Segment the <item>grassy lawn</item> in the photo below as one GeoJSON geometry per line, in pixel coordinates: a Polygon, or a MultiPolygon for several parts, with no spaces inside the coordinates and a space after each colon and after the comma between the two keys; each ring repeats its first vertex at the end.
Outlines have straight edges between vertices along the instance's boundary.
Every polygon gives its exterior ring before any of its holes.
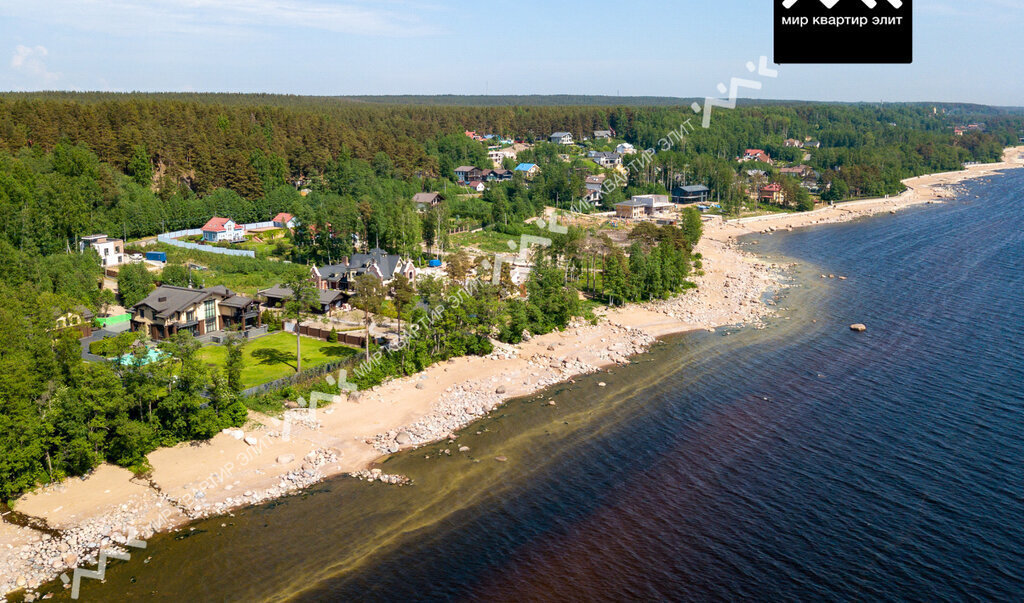
{"type": "Polygon", "coordinates": [[[208,268],[197,273],[205,286],[223,285],[236,292],[253,297],[258,291],[286,281],[290,274],[306,274],[309,267],[270,260],[263,257],[255,258],[235,257],[194,250],[185,249],[163,244],[159,244],[146,249],[167,252],[169,264],[184,264],[191,262],[208,268]]]}
{"type": "MultiPolygon", "coordinates": [[[[245,345],[242,375],[243,387],[250,387],[278,379],[293,374],[296,366],[295,336],[290,333],[280,332],[251,341],[245,345]]],[[[302,365],[304,370],[333,361],[342,360],[358,353],[357,349],[339,343],[328,343],[324,341],[307,337],[301,337],[302,365]]],[[[211,345],[198,350],[199,358],[212,367],[223,369],[226,358],[226,348],[221,345],[211,345]]]]}
{"type": "Polygon", "coordinates": [[[508,242],[511,241],[515,244],[515,250],[518,250],[520,238],[498,232],[488,231],[473,232],[459,233],[451,236],[451,242],[457,245],[475,247],[485,252],[498,253],[508,253],[512,250],[508,247],[508,242]]]}

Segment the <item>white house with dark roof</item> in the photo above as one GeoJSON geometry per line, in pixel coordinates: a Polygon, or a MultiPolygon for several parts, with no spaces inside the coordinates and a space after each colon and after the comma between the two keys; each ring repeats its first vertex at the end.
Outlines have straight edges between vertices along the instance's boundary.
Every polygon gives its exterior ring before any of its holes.
{"type": "Polygon", "coordinates": [[[622,164],[622,155],[616,152],[590,151],[588,153],[588,158],[603,167],[608,168],[618,166],[622,164]]]}
{"type": "Polygon", "coordinates": [[[562,131],[553,133],[550,137],[550,141],[553,143],[563,145],[570,145],[574,144],[573,135],[569,132],[560,132],[562,131]]]}

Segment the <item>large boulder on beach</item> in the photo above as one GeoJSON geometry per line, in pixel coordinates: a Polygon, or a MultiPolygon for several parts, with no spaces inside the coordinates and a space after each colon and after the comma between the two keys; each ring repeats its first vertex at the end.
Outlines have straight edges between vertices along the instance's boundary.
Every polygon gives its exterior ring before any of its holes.
{"type": "Polygon", "coordinates": [[[415,388],[421,390],[425,389],[425,386],[423,382],[422,381],[416,383],[415,388]]]}
{"type": "Polygon", "coordinates": [[[863,332],[867,330],[867,328],[864,324],[858,323],[856,323],[849,326],[852,331],[859,332],[863,332]]]}
{"type": "Polygon", "coordinates": [[[507,391],[505,385],[501,385],[496,388],[495,393],[498,394],[503,394],[507,391]]]}
{"type": "Polygon", "coordinates": [[[395,442],[399,445],[404,446],[412,443],[412,437],[410,433],[406,431],[402,431],[397,434],[395,438],[395,442]]]}

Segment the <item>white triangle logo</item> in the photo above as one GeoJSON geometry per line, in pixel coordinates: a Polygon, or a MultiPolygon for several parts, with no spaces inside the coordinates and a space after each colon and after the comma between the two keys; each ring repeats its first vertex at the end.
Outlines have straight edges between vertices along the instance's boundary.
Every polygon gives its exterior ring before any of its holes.
{"type": "Polygon", "coordinates": [[[838,2],[840,0],[821,0],[822,4],[828,9],[832,9],[838,2]]]}

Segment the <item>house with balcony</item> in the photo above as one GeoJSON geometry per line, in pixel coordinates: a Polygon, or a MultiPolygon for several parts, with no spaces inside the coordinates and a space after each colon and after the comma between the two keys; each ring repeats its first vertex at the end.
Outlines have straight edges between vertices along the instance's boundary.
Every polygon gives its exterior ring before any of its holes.
{"type": "Polygon", "coordinates": [[[195,337],[230,328],[246,329],[261,326],[260,305],[257,301],[234,293],[225,287],[217,286],[199,289],[162,285],[132,307],[131,330],[144,332],[151,338],[157,340],[164,339],[182,331],[190,331],[195,337]]]}
{"type": "Polygon", "coordinates": [[[454,171],[457,179],[459,183],[466,183],[472,181],[481,180],[483,176],[483,170],[474,166],[458,166],[454,171]]]}
{"type": "Polygon", "coordinates": [[[588,151],[588,158],[600,166],[607,168],[611,168],[622,165],[622,156],[618,153],[614,152],[588,151]]]}
{"type": "Polygon", "coordinates": [[[389,254],[380,249],[374,249],[366,254],[354,254],[349,258],[343,258],[342,262],[338,264],[319,267],[314,266],[311,270],[311,275],[318,289],[350,291],[354,285],[355,278],[365,274],[371,274],[379,279],[385,286],[401,273],[411,280],[415,279],[417,272],[415,266],[412,261],[393,254],[389,254]]]}
{"type": "Polygon", "coordinates": [[[758,189],[758,202],[772,204],[782,206],[786,204],[786,196],[781,184],[777,183],[772,183],[758,189]]]}
{"type": "Polygon", "coordinates": [[[672,202],[678,204],[706,203],[710,192],[707,186],[701,185],[688,185],[686,186],[677,186],[672,189],[672,202]]]}
{"type": "Polygon", "coordinates": [[[648,216],[653,216],[668,211],[672,206],[669,195],[663,195],[651,194],[649,195],[639,195],[633,196],[630,200],[615,204],[615,209],[617,217],[633,219],[648,216]]]}
{"type": "Polygon", "coordinates": [[[561,131],[553,133],[550,137],[550,141],[553,143],[563,145],[574,145],[573,135],[569,132],[565,132],[561,131]]]}
{"type": "Polygon", "coordinates": [[[594,204],[598,203],[602,199],[604,183],[608,177],[604,174],[586,176],[585,182],[585,193],[583,198],[586,202],[594,204]]]}

